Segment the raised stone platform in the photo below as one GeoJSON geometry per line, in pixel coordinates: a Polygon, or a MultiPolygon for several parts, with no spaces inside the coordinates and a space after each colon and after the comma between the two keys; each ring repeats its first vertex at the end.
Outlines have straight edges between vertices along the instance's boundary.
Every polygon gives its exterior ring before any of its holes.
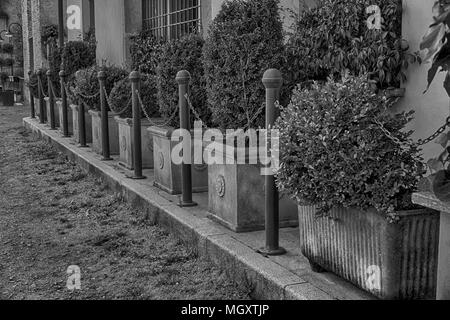
{"type": "Polygon", "coordinates": [[[331,273],[313,273],[307,260],[300,252],[298,228],[286,228],[280,230],[280,244],[288,251],[286,255],[275,257],[264,257],[256,252],[264,243],[264,231],[237,234],[207,218],[207,193],[194,194],[194,199],[200,206],[192,208],[179,208],[179,196],[172,196],[153,186],[153,170],[144,170],[145,180],[132,180],[125,177],[127,171],[119,164],[118,157],[113,161],[105,162],[89,148],[79,149],[70,138],[63,138],[58,131],[52,131],[45,125],[40,124],[33,119],[24,118],[24,126],[52,144],[72,161],[78,164],[88,172],[102,178],[113,191],[122,193],[124,197],[150,219],[178,237],[189,246],[224,270],[235,282],[247,284],[252,290],[252,296],[257,299],[326,300],[359,300],[374,299],[374,297],[331,273]]]}

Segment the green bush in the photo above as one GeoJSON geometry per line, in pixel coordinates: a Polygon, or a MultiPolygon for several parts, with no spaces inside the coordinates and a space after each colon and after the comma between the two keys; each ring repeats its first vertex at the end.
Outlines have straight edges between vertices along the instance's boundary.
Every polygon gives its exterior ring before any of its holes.
{"type": "Polygon", "coordinates": [[[319,6],[302,12],[295,27],[296,31],[289,39],[287,47],[287,63],[285,73],[289,87],[306,80],[326,80],[328,76],[340,76],[345,70],[349,70],[350,74],[357,75],[368,74],[371,80],[375,81],[379,88],[399,87],[401,82],[405,80],[404,70],[412,63],[421,60],[414,54],[409,54],[404,51],[406,44],[401,37],[402,0],[323,0],[319,6]],[[382,30],[374,29],[370,30],[367,25],[368,14],[365,9],[372,5],[378,5],[381,11],[382,21],[382,30]]]}
{"type": "Polygon", "coordinates": [[[318,206],[320,213],[325,213],[333,207],[338,206],[359,208],[364,210],[373,208],[392,217],[394,210],[407,208],[411,204],[410,197],[423,173],[420,152],[410,138],[412,133],[404,130],[406,126],[412,119],[413,112],[396,114],[390,112],[393,102],[381,95],[375,94],[364,77],[350,77],[344,79],[342,83],[331,80],[321,87],[315,82],[309,90],[294,90],[290,104],[283,109],[275,127],[280,130],[280,159],[281,167],[277,176],[279,188],[286,190],[298,200],[318,206]]]}
{"type": "Polygon", "coordinates": [[[263,105],[265,94],[262,78],[265,71],[270,68],[281,68],[283,61],[283,30],[279,12],[279,0],[238,0],[224,2],[221,11],[211,24],[204,50],[204,62],[208,103],[211,110],[214,124],[221,128],[242,128],[248,125],[253,127],[264,126],[264,112],[258,112],[263,105]]]}
{"type": "Polygon", "coordinates": [[[59,73],[61,66],[62,57],[64,58],[65,64],[65,72],[71,77],[79,70],[84,69],[93,65],[96,63],[96,47],[95,43],[83,41],[71,41],[66,43],[62,49],[57,48],[54,52],[49,58],[50,69],[52,72],[59,73]]]}
{"type": "Polygon", "coordinates": [[[128,72],[126,69],[110,65],[101,67],[97,66],[92,66],[77,72],[71,85],[72,89],[72,93],[70,97],[73,103],[79,104],[85,102],[90,109],[100,111],[101,108],[99,95],[100,89],[98,78],[98,71],[103,70],[106,74],[105,88],[108,95],[109,95],[112,89],[117,82],[128,77],[128,72]]]}
{"type": "MultiPolygon", "coordinates": [[[[190,34],[179,39],[168,42],[163,46],[160,56],[160,61],[157,68],[157,81],[158,103],[160,108],[160,112],[163,118],[168,119],[177,111],[179,99],[178,92],[178,86],[175,80],[177,73],[182,70],[186,70],[190,72],[191,76],[189,97],[191,103],[205,124],[209,124],[209,112],[207,107],[204,74],[202,62],[202,50],[204,41],[200,35],[196,34],[190,34]]],[[[180,123],[178,115],[172,121],[171,125],[176,126],[180,123]]]]}
{"type": "MultiPolygon", "coordinates": [[[[128,78],[120,81],[115,84],[110,94],[111,106],[112,111],[118,114],[119,117],[124,118],[132,118],[131,91],[131,83],[128,78]]],[[[151,75],[142,75],[140,91],[140,96],[147,115],[152,118],[159,117],[159,112],[156,96],[156,84],[155,77],[151,75]]],[[[142,111],[142,116],[145,117],[145,115],[142,111]]]]}
{"type": "Polygon", "coordinates": [[[132,70],[138,70],[145,74],[156,75],[156,69],[158,65],[159,59],[161,52],[163,42],[154,37],[149,31],[141,31],[141,32],[130,37],[131,44],[130,45],[130,49],[132,64],[132,70]]]}

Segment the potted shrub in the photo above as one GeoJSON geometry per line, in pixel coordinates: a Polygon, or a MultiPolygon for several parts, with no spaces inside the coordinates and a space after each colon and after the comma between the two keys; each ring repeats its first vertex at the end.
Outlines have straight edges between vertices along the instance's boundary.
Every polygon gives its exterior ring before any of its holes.
{"type": "MultiPolygon", "coordinates": [[[[116,83],[113,88],[110,96],[112,113],[117,114],[115,118],[118,124],[119,136],[120,156],[119,158],[120,164],[130,170],[134,170],[133,137],[133,125],[131,95],[131,84],[130,80],[126,78],[116,83]]],[[[142,75],[140,91],[140,95],[145,111],[141,113],[142,157],[142,164],[144,169],[153,169],[154,165],[153,156],[153,138],[147,130],[154,122],[161,122],[159,115],[159,109],[156,100],[156,88],[155,77],[150,75],[142,75]],[[150,123],[147,117],[151,119],[150,123]]]]}
{"type": "MultiPolygon", "coordinates": [[[[208,102],[212,115],[212,123],[223,132],[228,129],[243,129],[264,127],[265,121],[264,114],[265,89],[261,81],[265,70],[272,68],[281,68],[283,61],[283,28],[279,13],[279,0],[250,0],[244,1],[226,2],[210,27],[204,50],[204,64],[208,102]]],[[[265,222],[264,205],[265,201],[264,178],[261,174],[260,167],[247,161],[246,164],[218,164],[210,165],[208,183],[210,217],[237,232],[264,229],[265,222]]],[[[297,226],[298,217],[296,203],[284,196],[280,202],[280,227],[297,226]]],[[[248,154],[248,145],[244,145],[240,151],[248,154]]],[[[222,144],[219,149],[226,150],[222,144]]],[[[224,156],[218,151],[220,157],[224,156]]]]}
{"type": "MultiPolygon", "coordinates": [[[[82,70],[95,65],[95,60],[96,44],[92,42],[82,41],[68,41],[62,49],[56,49],[49,58],[50,66],[59,74],[62,58],[63,56],[65,63],[64,70],[67,76],[67,87],[73,87],[75,74],[78,70],[82,70]]],[[[73,134],[75,139],[79,144],[78,120],[79,102],[69,89],[68,95],[68,99],[73,101],[68,106],[72,109],[68,113],[69,134],[73,134]],[[74,122],[75,124],[75,133],[74,130],[74,122]]],[[[86,126],[86,138],[88,143],[92,142],[91,116],[85,116],[86,126]]],[[[62,124],[62,103],[57,101],[58,110],[60,119],[59,120],[62,124]]]]}
{"type": "Polygon", "coordinates": [[[277,175],[278,186],[294,197],[299,203],[301,249],[315,271],[323,269],[333,272],[377,296],[386,299],[426,299],[434,297],[436,286],[436,268],[439,216],[437,212],[412,205],[411,198],[423,173],[420,151],[410,138],[412,132],[404,131],[414,113],[391,114],[393,102],[385,96],[374,93],[366,77],[348,77],[337,83],[331,79],[324,85],[313,84],[310,89],[294,90],[290,104],[282,111],[276,127],[280,130],[281,167],[277,175]],[[407,270],[421,270],[421,272],[411,272],[407,270]]]}
{"type": "MultiPolygon", "coordinates": [[[[203,78],[202,49],[204,41],[199,34],[190,34],[180,39],[173,40],[165,44],[160,50],[156,79],[158,104],[165,126],[154,126],[147,129],[153,137],[154,144],[155,174],[155,186],[172,194],[181,194],[181,166],[173,164],[171,160],[171,154],[173,147],[177,144],[171,141],[172,132],[179,127],[178,90],[178,85],[175,80],[178,72],[185,69],[191,73],[190,89],[190,101],[207,126],[209,122],[209,116],[206,104],[205,86],[203,78]]],[[[193,192],[205,192],[207,188],[208,174],[206,165],[192,165],[193,192]]],[[[191,113],[192,121],[195,116],[191,113]]]]}
{"type": "MultiPolygon", "coordinates": [[[[92,144],[92,148],[97,154],[102,154],[101,139],[102,139],[101,124],[101,108],[99,94],[100,90],[97,75],[101,68],[97,66],[93,66],[77,73],[74,82],[74,95],[76,95],[79,103],[84,102],[85,106],[90,110],[84,110],[89,113],[90,117],[92,144]]],[[[129,73],[124,69],[113,66],[106,66],[102,69],[106,72],[107,77],[105,85],[108,96],[115,83],[127,77],[129,73]]],[[[110,151],[111,155],[115,155],[119,154],[119,141],[118,128],[117,124],[114,120],[114,116],[110,111],[108,114],[109,129],[110,151]]],[[[72,105],[71,107],[74,112],[73,116],[74,122],[74,132],[78,125],[79,122],[75,123],[75,118],[78,122],[78,119],[75,115],[78,111],[78,107],[72,105]]],[[[88,132],[88,120],[85,124],[88,132]]]]}

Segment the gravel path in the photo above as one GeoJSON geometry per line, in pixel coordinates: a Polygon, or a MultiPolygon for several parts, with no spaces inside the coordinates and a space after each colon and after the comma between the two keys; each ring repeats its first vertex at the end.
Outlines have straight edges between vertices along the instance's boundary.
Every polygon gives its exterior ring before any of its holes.
{"type": "Polygon", "coordinates": [[[21,118],[28,115],[28,108],[22,107],[8,108],[0,106],[0,299],[248,299],[248,288],[235,286],[229,279],[210,263],[198,258],[181,243],[158,227],[152,225],[118,196],[110,192],[100,181],[86,174],[79,168],[65,159],[50,146],[36,139],[22,127],[21,118]],[[69,266],[79,266],[81,273],[81,290],[68,290],[67,285],[69,266]]]}

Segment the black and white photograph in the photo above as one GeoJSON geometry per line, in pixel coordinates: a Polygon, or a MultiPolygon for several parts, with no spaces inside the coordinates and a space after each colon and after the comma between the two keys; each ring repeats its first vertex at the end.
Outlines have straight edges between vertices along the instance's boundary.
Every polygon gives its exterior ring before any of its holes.
{"type": "Polygon", "coordinates": [[[0,304],[21,301],[146,301],[172,319],[281,319],[281,310],[297,312],[310,301],[318,313],[336,301],[450,301],[450,0],[0,0],[0,304]]]}

